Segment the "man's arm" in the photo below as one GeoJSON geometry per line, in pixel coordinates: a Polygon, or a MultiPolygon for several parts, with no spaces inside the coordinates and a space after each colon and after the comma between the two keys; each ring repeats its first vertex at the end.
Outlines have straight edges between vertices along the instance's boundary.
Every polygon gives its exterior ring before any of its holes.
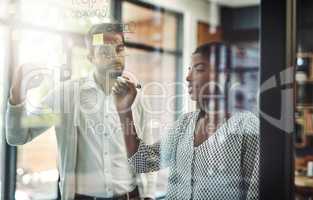
{"type": "Polygon", "coordinates": [[[12,105],[10,99],[7,104],[6,116],[5,120],[6,126],[6,139],[9,145],[22,145],[31,141],[36,137],[43,133],[54,125],[59,122],[61,117],[60,113],[54,113],[52,109],[52,103],[55,96],[55,92],[50,92],[44,99],[40,107],[43,110],[37,110],[31,113],[27,112],[25,99],[22,103],[16,105],[12,105]]]}
{"type": "MultiPolygon", "coordinates": [[[[22,65],[24,66],[19,67],[13,77],[12,87],[10,91],[10,95],[7,106],[6,117],[6,139],[9,145],[21,145],[26,143],[30,141],[37,136],[44,132],[51,127],[51,112],[50,114],[50,118],[45,114],[38,112],[40,110],[36,110],[36,113],[27,114],[26,107],[26,99],[27,91],[32,88],[39,86],[30,83],[28,87],[23,86],[23,72],[27,71],[27,65],[22,65]],[[37,121],[36,126],[30,124],[31,121],[37,121]],[[50,123],[43,123],[50,119],[50,123]]],[[[53,100],[56,93],[57,88],[55,91],[51,92],[46,96],[42,102],[42,104],[48,107],[52,105],[53,100]]]]}
{"type": "Polygon", "coordinates": [[[6,139],[8,144],[13,145],[21,145],[27,143],[28,140],[29,142],[29,132],[28,128],[22,126],[22,120],[26,115],[25,103],[20,104],[16,105],[13,105],[8,102],[7,106],[6,117],[6,139]]]}
{"type": "Polygon", "coordinates": [[[243,174],[244,188],[245,199],[250,200],[257,200],[259,197],[259,168],[260,146],[259,121],[259,120],[255,115],[251,113],[247,113],[244,119],[244,124],[243,147],[242,153],[243,161],[242,170],[243,174]]]}

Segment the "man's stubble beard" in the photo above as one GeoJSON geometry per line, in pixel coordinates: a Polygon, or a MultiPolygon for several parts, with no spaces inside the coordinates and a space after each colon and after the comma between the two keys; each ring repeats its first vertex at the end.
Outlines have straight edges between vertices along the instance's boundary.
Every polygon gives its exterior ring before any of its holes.
{"type": "MultiPolygon", "coordinates": [[[[118,70],[115,70],[111,67],[110,68],[107,64],[107,66],[97,67],[97,71],[98,75],[100,75],[102,79],[117,79],[117,77],[122,76],[123,72],[123,69],[122,71],[118,70]]],[[[109,65],[111,66],[113,65],[109,65]]]]}

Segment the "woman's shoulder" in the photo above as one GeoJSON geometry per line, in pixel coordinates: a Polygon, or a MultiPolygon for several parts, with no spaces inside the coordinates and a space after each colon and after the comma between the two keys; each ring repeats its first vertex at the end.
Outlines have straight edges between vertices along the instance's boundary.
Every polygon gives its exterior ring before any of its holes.
{"type": "Polygon", "coordinates": [[[258,114],[250,111],[239,111],[234,113],[233,113],[229,116],[229,120],[234,120],[245,121],[251,119],[249,120],[257,121],[259,120],[258,114]]]}
{"type": "Polygon", "coordinates": [[[175,128],[176,132],[178,131],[179,132],[183,132],[181,131],[185,129],[190,125],[190,121],[191,123],[193,119],[194,120],[198,115],[198,112],[196,111],[192,111],[194,112],[190,112],[183,114],[176,120],[174,125],[173,128],[175,128]]]}
{"type": "Polygon", "coordinates": [[[245,130],[244,131],[247,135],[248,133],[259,134],[259,124],[260,126],[259,118],[258,114],[250,111],[239,111],[241,112],[237,112],[232,115],[229,120],[230,123],[239,125],[241,128],[241,130],[245,130]]]}
{"type": "Polygon", "coordinates": [[[199,113],[199,111],[193,111],[191,112],[185,113],[180,116],[177,121],[179,123],[184,123],[189,122],[193,119],[197,117],[199,113]]]}

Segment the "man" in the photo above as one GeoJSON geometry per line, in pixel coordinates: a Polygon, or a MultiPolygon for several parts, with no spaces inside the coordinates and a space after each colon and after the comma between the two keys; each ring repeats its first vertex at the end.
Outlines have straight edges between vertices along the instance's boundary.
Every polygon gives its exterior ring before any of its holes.
{"type": "MultiPolygon", "coordinates": [[[[125,63],[123,31],[118,24],[99,24],[92,26],[86,37],[86,42],[89,52],[87,58],[95,67],[95,71],[88,77],[64,82],[45,97],[42,105],[48,107],[53,114],[58,114],[60,123],[54,125],[58,144],[58,148],[60,179],[60,188],[62,200],[116,199],[139,199],[138,184],[136,174],[128,164],[125,145],[116,110],[112,101],[111,90],[118,76],[122,75],[125,63]]],[[[36,86],[33,84],[23,91],[23,79],[28,69],[24,67],[18,69],[14,75],[6,119],[6,134],[7,142],[12,145],[21,145],[30,141],[45,131],[51,126],[43,124],[35,127],[23,126],[23,119],[27,118],[26,101],[27,90],[36,86]]],[[[144,126],[146,118],[141,102],[137,101],[135,108],[136,112],[136,121],[141,128],[141,138],[151,143],[152,136],[144,126]]],[[[141,190],[141,198],[148,199],[153,198],[155,183],[155,174],[147,174],[145,179],[146,187],[141,190]]],[[[44,116],[46,109],[41,112],[36,112],[37,117],[44,116]]]]}

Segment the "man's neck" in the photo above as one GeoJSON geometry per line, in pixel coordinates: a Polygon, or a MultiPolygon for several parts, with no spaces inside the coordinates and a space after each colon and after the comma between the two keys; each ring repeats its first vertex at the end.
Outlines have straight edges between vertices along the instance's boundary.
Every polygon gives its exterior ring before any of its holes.
{"type": "Polygon", "coordinates": [[[107,95],[111,94],[111,91],[113,86],[115,82],[115,79],[110,78],[106,77],[103,76],[96,71],[95,70],[94,76],[96,84],[99,86],[106,96],[107,95]]]}

